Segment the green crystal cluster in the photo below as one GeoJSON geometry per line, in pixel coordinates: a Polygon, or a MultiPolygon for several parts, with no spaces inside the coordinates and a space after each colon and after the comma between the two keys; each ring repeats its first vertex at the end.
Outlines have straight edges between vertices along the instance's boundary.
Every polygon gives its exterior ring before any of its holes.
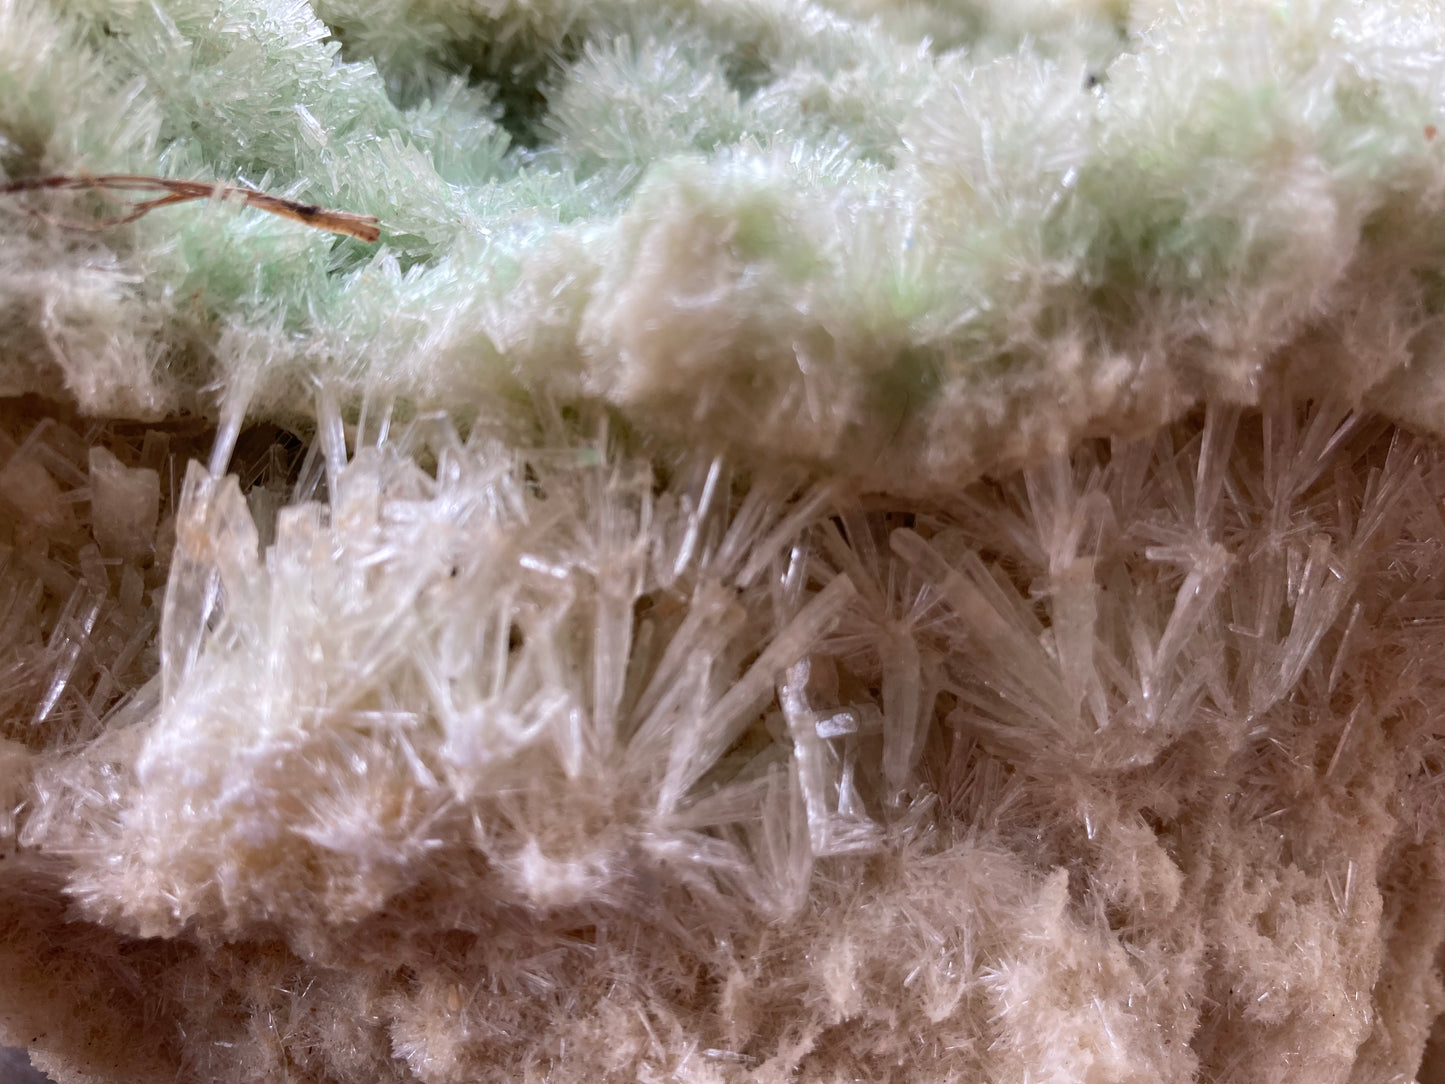
{"type": "Polygon", "coordinates": [[[383,243],[372,248],[222,205],[171,210],[96,237],[67,235],[7,204],[0,264],[0,387],[71,394],[92,413],[145,415],[232,408],[300,424],[322,384],[353,414],[370,397],[529,427],[537,400],[607,402],[641,433],[710,444],[749,461],[801,460],[876,488],[925,490],[1068,446],[1079,434],[1157,426],[1206,396],[1249,403],[1277,384],[1298,398],[1338,390],[1415,424],[1436,427],[1441,221],[1445,21],[1431,4],[839,4],[744,0],[634,4],[205,0],[9,3],[0,8],[0,164],[8,176],[115,171],[254,184],[274,193],[383,218],[383,243]]]}

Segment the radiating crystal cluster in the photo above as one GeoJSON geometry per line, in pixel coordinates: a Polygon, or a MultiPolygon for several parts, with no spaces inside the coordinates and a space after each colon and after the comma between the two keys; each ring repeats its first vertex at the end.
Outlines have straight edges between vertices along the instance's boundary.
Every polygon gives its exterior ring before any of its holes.
{"type": "Polygon", "coordinates": [[[597,0],[0,0],[0,184],[0,295],[0,1036],[68,1084],[472,1082],[1176,1084],[1398,1084],[1414,1076],[1445,995],[1438,966],[1445,937],[1445,471],[1444,430],[1445,11],[1432,0],[997,0],[597,0]],[[112,172],[236,186],[382,220],[376,247],[215,199],[96,229],[117,210],[83,178],[112,172]]]}
{"type": "Polygon", "coordinates": [[[175,540],[161,599],[127,585],[159,568],[136,544],[135,514],[109,511],[112,486],[157,487],[160,437],[39,422],[15,441],[3,475],[7,502],[33,501],[3,565],[7,656],[29,710],[5,715],[7,808],[1,1012],[55,1064],[104,1079],[315,1080],[1110,1080],[1408,1080],[1442,995],[1432,959],[1445,933],[1440,796],[1445,459],[1435,447],[1367,417],[1329,408],[1207,411],[1146,441],[1095,441],[1037,468],[920,503],[856,496],[794,476],[743,477],[717,457],[642,458],[602,417],[562,419],[530,450],[383,404],[347,421],[323,393],[315,439],[292,457],[251,433],[190,468],[158,508],[175,540]],[[143,642],[155,676],[127,659],[143,642]]]}

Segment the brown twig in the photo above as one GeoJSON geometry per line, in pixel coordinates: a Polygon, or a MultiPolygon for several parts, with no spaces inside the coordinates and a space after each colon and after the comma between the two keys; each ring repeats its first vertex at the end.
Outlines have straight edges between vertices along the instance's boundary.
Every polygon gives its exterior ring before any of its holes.
{"type": "Polygon", "coordinates": [[[151,211],[167,205],[214,198],[238,198],[248,206],[322,230],[355,238],[370,244],[380,238],[379,220],[373,216],[324,209],[318,206],[273,196],[244,187],[210,182],[177,180],[139,175],[115,174],[94,176],[81,174],[51,176],[15,181],[0,185],[0,195],[46,190],[97,190],[109,193],[162,193],[156,197],[138,202],[128,214],[89,223],[63,221],[31,209],[37,216],[68,228],[98,230],[135,221],[151,211]]]}

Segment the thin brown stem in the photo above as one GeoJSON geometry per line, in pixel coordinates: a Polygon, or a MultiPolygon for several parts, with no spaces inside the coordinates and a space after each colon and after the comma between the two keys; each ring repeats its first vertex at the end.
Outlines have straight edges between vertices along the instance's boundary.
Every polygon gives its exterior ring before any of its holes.
{"type": "Polygon", "coordinates": [[[88,223],[64,221],[34,210],[36,216],[66,227],[93,231],[133,222],[159,207],[205,199],[239,199],[250,207],[319,229],[373,243],[380,238],[379,220],[374,216],[331,210],[234,185],[126,174],[92,175],[80,174],[50,176],[14,181],[0,185],[0,194],[14,194],[46,190],[92,190],[111,194],[134,193],[160,193],[158,197],[137,203],[127,214],[88,223]]]}

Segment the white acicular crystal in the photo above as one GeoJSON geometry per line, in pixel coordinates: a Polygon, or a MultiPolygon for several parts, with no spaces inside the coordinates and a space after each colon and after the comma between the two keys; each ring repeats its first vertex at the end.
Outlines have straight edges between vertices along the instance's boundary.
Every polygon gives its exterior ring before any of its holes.
{"type": "MultiPolygon", "coordinates": [[[[1445,468],[1434,445],[1322,409],[1205,415],[1137,442],[1089,443],[1035,471],[971,487],[925,511],[765,479],[746,483],[701,455],[658,470],[608,439],[518,448],[429,416],[375,430],[342,422],[323,401],[331,446],[306,457],[264,547],[239,480],[192,464],[181,492],[161,630],[135,620],[137,565],[75,587],[37,645],[50,679],[3,762],[21,857],[61,885],[92,933],[66,957],[148,976],[157,1013],[208,1039],[207,1079],[262,1079],[303,1050],[330,1074],[357,1080],[396,1056],[426,1081],[500,1077],[545,1056],[558,1080],[668,1072],[705,1081],[723,1063],[750,1079],[885,1076],[903,1062],[929,1077],[1182,1082],[1249,1062],[1293,1082],[1414,1071],[1440,989],[1429,954],[1445,940],[1445,921],[1423,917],[1445,872],[1437,832],[1437,626],[1445,468]],[[114,702],[143,669],[102,694],[88,660],[109,621],[156,635],[151,681],[114,702]],[[97,735],[41,758],[30,752],[82,682],[104,715],[97,735]],[[303,1008],[273,1047],[245,1047],[234,1028],[303,1008]],[[687,1068],[696,1048],[735,1054],[687,1068]]],[[[16,902],[6,959],[27,990],[51,926],[16,902]]],[[[14,651],[42,627],[11,605],[14,651]]],[[[36,1001],[4,1010],[40,1024],[53,1011],[36,1001]]]]}
{"type": "Polygon", "coordinates": [[[153,549],[160,504],[159,476],[154,469],[125,467],[108,449],[97,447],[89,451],[92,529],[102,552],[109,557],[135,558],[149,553],[153,549]]]}

